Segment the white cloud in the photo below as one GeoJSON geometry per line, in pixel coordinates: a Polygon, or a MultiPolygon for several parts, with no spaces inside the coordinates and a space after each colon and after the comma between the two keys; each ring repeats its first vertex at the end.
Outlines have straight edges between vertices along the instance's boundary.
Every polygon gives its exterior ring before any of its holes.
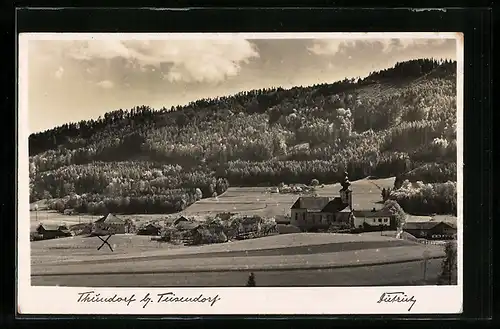
{"type": "Polygon", "coordinates": [[[56,71],[55,74],[54,72],[56,78],[59,79],[61,79],[64,73],[64,68],[60,66],[56,71]]]}
{"type": "Polygon", "coordinates": [[[112,81],[106,80],[105,80],[98,82],[97,85],[98,86],[105,89],[109,89],[114,87],[114,85],[112,81]]]}
{"type": "Polygon", "coordinates": [[[240,72],[242,64],[247,63],[250,59],[260,57],[253,44],[246,40],[241,39],[225,40],[207,40],[201,39],[197,40],[143,41],[97,40],[72,42],[72,46],[67,48],[67,55],[77,60],[110,59],[120,58],[126,60],[126,66],[144,72],[147,66],[152,66],[159,70],[163,69],[163,77],[172,82],[180,81],[187,82],[219,82],[236,75],[240,72]],[[164,69],[167,63],[168,69],[164,69]]]}
{"type": "Polygon", "coordinates": [[[448,40],[444,39],[407,39],[355,39],[349,40],[327,39],[315,40],[312,45],[313,46],[308,47],[308,51],[313,54],[320,55],[327,55],[346,54],[350,51],[358,49],[376,51],[380,53],[389,53],[395,51],[399,51],[411,48],[420,48],[423,46],[439,46],[444,44],[448,40]]]}

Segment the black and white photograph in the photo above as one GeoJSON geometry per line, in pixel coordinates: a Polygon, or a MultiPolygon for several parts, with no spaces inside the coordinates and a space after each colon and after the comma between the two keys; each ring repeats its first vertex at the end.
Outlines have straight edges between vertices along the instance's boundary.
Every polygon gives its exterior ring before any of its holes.
{"type": "MultiPolygon", "coordinates": [[[[331,289],[352,289],[352,298],[373,288],[374,305],[388,304],[390,310],[426,309],[425,303],[444,303],[438,289],[448,289],[456,312],[460,312],[462,276],[462,131],[463,37],[458,33],[256,33],[138,34],[88,33],[21,34],[19,50],[19,133],[19,290],[39,289],[37,294],[64,292],[73,303],[85,304],[107,298],[120,299],[111,309],[128,306],[120,292],[136,289],[137,309],[159,309],[161,303],[197,297],[201,290],[208,302],[206,311],[217,302],[228,307],[238,302],[222,293],[251,293],[252,303],[269,302],[273,293],[287,303],[284,287],[296,292],[289,303],[302,304],[298,291],[308,294],[330,291],[316,300],[327,302],[331,289]],[[151,291],[151,306],[141,297],[151,291]],[[406,302],[402,307],[394,300],[406,302]]],[[[314,305],[295,305],[291,310],[302,307],[307,314],[314,305]]],[[[331,303],[350,303],[343,295],[331,303]]],[[[43,306],[55,312],[56,304],[43,306]]]]}

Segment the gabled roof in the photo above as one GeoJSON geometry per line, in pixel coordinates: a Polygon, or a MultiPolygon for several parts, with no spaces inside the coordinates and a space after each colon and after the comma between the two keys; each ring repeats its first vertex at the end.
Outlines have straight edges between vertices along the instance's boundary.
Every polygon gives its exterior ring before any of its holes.
{"type": "Polygon", "coordinates": [[[45,229],[47,231],[69,231],[66,225],[49,224],[45,224],[41,223],[37,228],[37,230],[41,228],[45,229]]]}
{"type": "Polygon", "coordinates": [[[357,217],[369,217],[367,218],[374,217],[389,217],[395,215],[387,209],[381,209],[379,210],[374,210],[376,211],[370,210],[357,210],[353,211],[354,216],[357,217]]]}
{"type": "Polygon", "coordinates": [[[305,209],[315,211],[320,211],[329,203],[331,199],[328,197],[299,197],[296,201],[292,206],[291,208],[294,209],[305,209]]]}
{"type": "Polygon", "coordinates": [[[99,223],[114,224],[124,224],[125,222],[125,220],[119,218],[113,214],[109,213],[109,214],[97,220],[95,223],[99,223]]]}
{"type": "Polygon", "coordinates": [[[143,229],[152,228],[156,228],[160,229],[162,227],[158,224],[154,223],[148,223],[146,224],[140,228],[143,229]]]}
{"type": "Polygon", "coordinates": [[[192,230],[197,228],[201,226],[201,224],[200,223],[184,221],[180,221],[175,227],[180,230],[192,230]]]}
{"type": "Polygon", "coordinates": [[[441,224],[441,225],[445,225],[450,227],[456,229],[456,225],[454,225],[454,223],[439,221],[429,221],[427,222],[408,222],[404,224],[403,229],[427,230],[429,230],[441,224]]]}
{"type": "Polygon", "coordinates": [[[321,211],[324,212],[332,213],[336,213],[345,210],[343,209],[349,208],[348,210],[350,211],[350,209],[348,206],[348,204],[344,203],[340,197],[335,197],[335,198],[327,203],[321,211]]]}

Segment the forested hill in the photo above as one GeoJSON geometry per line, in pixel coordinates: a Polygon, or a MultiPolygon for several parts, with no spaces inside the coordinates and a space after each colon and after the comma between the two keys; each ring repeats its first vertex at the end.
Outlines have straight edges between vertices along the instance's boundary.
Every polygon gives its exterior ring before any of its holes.
{"type": "MultiPolygon", "coordinates": [[[[84,212],[170,212],[180,210],[200,198],[224,192],[229,184],[234,186],[275,185],[282,183],[308,183],[314,178],[323,183],[337,182],[341,171],[347,170],[352,180],[372,175],[382,177],[396,176],[432,183],[456,181],[456,62],[421,59],[396,64],[394,68],[372,73],[364,79],[347,79],[338,82],[305,87],[265,89],[242,92],[233,96],[199,100],[185,106],[155,111],[144,105],[128,111],[120,110],[107,113],[98,119],[68,124],[29,136],[31,200],[63,198],[64,207],[75,207],[84,212]]],[[[444,205],[430,205],[439,213],[444,205]]]]}

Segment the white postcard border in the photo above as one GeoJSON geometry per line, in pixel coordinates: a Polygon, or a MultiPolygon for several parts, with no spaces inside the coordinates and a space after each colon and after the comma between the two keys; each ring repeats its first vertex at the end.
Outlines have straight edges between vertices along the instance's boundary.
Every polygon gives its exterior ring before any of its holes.
{"type": "Polygon", "coordinates": [[[413,32],[409,33],[231,33],[143,34],[95,33],[91,34],[59,33],[27,33],[19,35],[18,134],[18,183],[17,308],[19,314],[158,314],[164,315],[175,314],[261,314],[416,314],[447,313],[453,314],[462,313],[463,291],[463,130],[463,70],[464,66],[463,35],[459,33],[413,32]],[[129,288],[37,287],[31,286],[30,241],[29,237],[30,217],[29,211],[28,126],[28,98],[27,69],[28,63],[27,50],[28,40],[85,40],[106,38],[149,39],[243,38],[251,39],[336,38],[376,39],[399,38],[456,39],[457,43],[457,188],[458,284],[454,286],[362,287],[305,287],[199,288],[129,288]],[[206,298],[217,295],[219,299],[214,304],[197,302],[189,303],[151,303],[143,308],[140,299],[148,294],[154,299],[156,294],[171,292],[177,296],[194,297],[201,295],[206,298]],[[111,297],[116,294],[123,297],[134,295],[136,300],[128,305],[123,302],[101,304],[97,303],[78,303],[78,292],[94,291],[102,296],[111,297]],[[413,296],[416,301],[409,311],[410,303],[377,303],[384,292],[403,292],[409,299],[413,296]]]}

